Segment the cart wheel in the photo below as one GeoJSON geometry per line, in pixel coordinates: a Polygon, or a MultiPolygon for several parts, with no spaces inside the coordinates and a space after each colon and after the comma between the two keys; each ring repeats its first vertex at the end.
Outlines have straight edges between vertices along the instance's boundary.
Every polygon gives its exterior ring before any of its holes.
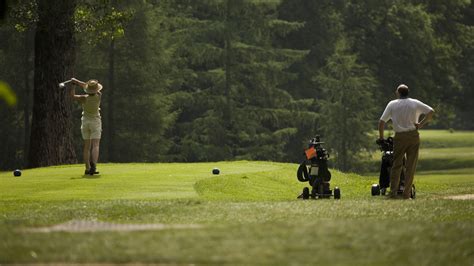
{"type": "Polygon", "coordinates": [[[379,184],[373,184],[371,190],[371,195],[373,196],[380,195],[380,188],[379,184]]]}
{"type": "Polygon", "coordinates": [[[340,189],[339,187],[335,187],[334,190],[334,199],[339,199],[341,198],[341,194],[340,189]]]}
{"type": "Polygon", "coordinates": [[[416,198],[416,189],[414,183],[412,186],[411,194],[411,198],[414,199],[416,198]]]}
{"type": "Polygon", "coordinates": [[[303,193],[302,196],[303,194],[303,199],[308,199],[309,197],[309,189],[308,187],[304,187],[303,189],[303,193]]]}

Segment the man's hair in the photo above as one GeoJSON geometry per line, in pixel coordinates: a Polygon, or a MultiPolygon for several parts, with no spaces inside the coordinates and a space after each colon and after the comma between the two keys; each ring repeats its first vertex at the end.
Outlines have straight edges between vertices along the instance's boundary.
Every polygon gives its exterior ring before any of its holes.
{"type": "Polygon", "coordinates": [[[407,97],[409,92],[409,89],[407,85],[403,84],[402,84],[397,87],[397,91],[401,97],[407,97]]]}

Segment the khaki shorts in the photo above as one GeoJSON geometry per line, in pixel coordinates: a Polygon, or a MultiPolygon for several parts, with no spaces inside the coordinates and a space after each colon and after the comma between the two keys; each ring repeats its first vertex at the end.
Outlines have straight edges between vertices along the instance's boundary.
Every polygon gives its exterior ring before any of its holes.
{"type": "Polygon", "coordinates": [[[102,126],[101,119],[99,118],[89,119],[91,118],[82,118],[81,130],[82,136],[84,140],[91,139],[99,139],[101,138],[102,126]]]}

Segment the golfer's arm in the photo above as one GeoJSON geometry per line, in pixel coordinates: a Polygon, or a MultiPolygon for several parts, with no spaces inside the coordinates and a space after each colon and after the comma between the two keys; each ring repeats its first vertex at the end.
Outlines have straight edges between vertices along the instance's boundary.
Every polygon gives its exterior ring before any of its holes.
{"type": "Polygon", "coordinates": [[[75,95],[76,97],[75,92],[75,87],[73,86],[69,88],[69,96],[73,99],[75,99],[75,95]]]}
{"type": "Polygon", "coordinates": [[[419,123],[419,128],[421,128],[427,123],[432,120],[432,118],[434,113],[433,109],[432,111],[428,112],[425,116],[419,123]]]}
{"type": "Polygon", "coordinates": [[[71,82],[82,87],[83,88],[87,87],[86,86],[86,83],[77,79],[73,78],[71,80],[73,81],[71,82]]]}
{"type": "Polygon", "coordinates": [[[78,101],[82,103],[84,101],[85,97],[82,95],[76,95],[75,92],[75,88],[76,87],[72,86],[69,91],[69,94],[71,98],[72,99],[76,101],[78,101]]]}
{"type": "Polygon", "coordinates": [[[379,139],[383,139],[384,135],[384,131],[385,123],[383,120],[379,120],[378,128],[379,134],[379,139]]]}

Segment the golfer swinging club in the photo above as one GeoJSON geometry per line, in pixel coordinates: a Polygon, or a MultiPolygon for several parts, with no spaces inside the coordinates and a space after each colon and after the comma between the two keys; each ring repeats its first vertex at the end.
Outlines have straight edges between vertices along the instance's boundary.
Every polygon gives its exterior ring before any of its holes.
{"type": "Polygon", "coordinates": [[[83,109],[81,121],[81,132],[84,140],[83,159],[86,167],[85,174],[90,175],[99,174],[96,170],[99,154],[99,149],[102,127],[100,112],[101,91],[103,87],[98,81],[93,79],[85,82],[72,78],[70,82],[83,88],[86,94],[82,95],[75,95],[75,86],[72,86],[70,90],[70,96],[75,100],[81,103],[83,109]]]}
{"type": "Polygon", "coordinates": [[[390,198],[396,198],[403,165],[403,159],[406,153],[406,166],[405,185],[403,195],[403,199],[410,199],[411,191],[417,162],[420,143],[418,129],[422,128],[425,124],[431,120],[434,112],[433,108],[416,99],[408,98],[409,89],[407,85],[401,84],[397,88],[398,99],[389,102],[384,111],[380,119],[378,127],[379,133],[379,139],[383,141],[384,133],[384,127],[386,122],[391,119],[393,124],[393,128],[395,132],[394,141],[393,163],[390,175],[390,198]],[[422,113],[426,116],[420,121],[417,121],[422,113]]]}

